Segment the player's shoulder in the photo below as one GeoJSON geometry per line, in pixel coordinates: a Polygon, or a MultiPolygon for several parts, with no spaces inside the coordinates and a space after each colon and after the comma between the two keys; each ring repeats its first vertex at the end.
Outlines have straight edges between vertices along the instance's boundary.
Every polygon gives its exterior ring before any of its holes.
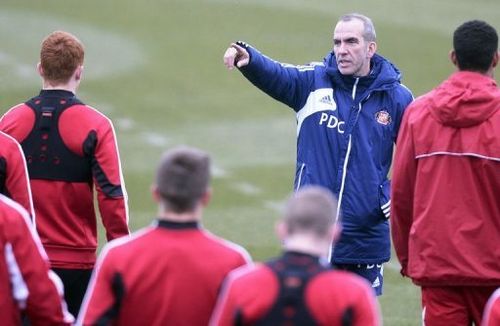
{"type": "Polygon", "coordinates": [[[203,229],[201,232],[203,236],[206,240],[208,242],[212,245],[213,249],[218,251],[222,254],[223,253],[226,255],[232,255],[241,258],[247,262],[251,261],[250,255],[246,249],[240,245],[233,242],[229,240],[216,235],[207,230],[203,229]]]}
{"type": "Polygon", "coordinates": [[[81,137],[86,137],[89,130],[94,130],[98,135],[112,132],[114,135],[114,128],[111,120],[103,113],[97,109],[85,104],[76,104],[64,110],[59,119],[59,127],[62,134],[67,135],[74,135],[70,137],[80,134],[81,137]]]}
{"type": "Polygon", "coordinates": [[[76,116],[81,119],[92,121],[95,123],[103,122],[107,122],[112,123],[108,116],[98,109],[94,107],[87,104],[80,103],[71,106],[66,110],[65,114],[71,114],[76,116]]]}
{"type": "Polygon", "coordinates": [[[273,271],[266,265],[262,263],[252,263],[237,268],[233,270],[229,273],[227,277],[226,282],[230,287],[237,289],[245,289],[249,287],[256,288],[266,284],[270,285],[272,282],[276,281],[276,277],[273,271]]]}
{"type": "Polygon", "coordinates": [[[427,110],[429,103],[433,99],[434,95],[434,91],[431,91],[420,96],[415,99],[408,107],[405,112],[405,115],[408,115],[407,119],[411,124],[418,120],[424,115],[429,114],[429,111],[427,110]]]}
{"type": "Polygon", "coordinates": [[[154,227],[148,226],[136,231],[130,235],[114,239],[108,242],[103,248],[100,255],[100,260],[111,260],[113,259],[127,263],[127,257],[136,257],[143,252],[143,247],[153,248],[154,243],[148,240],[149,237],[154,230],[154,227]]]}
{"type": "Polygon", "coordinates": [[[11,136],[4,132],[0,131],[0,152],[9,152],[13,150],[14,149],[18,149],[19,147],[19,143],[11,136]]]}
{"type": "Polygon", "coordinates": [[[13,164],[18,164],[12,162],[20,161],[20,159],[24,154],[20,144],[19,144],[17,140],[8,134],[0,131],[0,156],[6,161],[7,165],[12,163],[13,164]]]}
{"type": "Polygon", "coordinates": [[[4,116],[11,115],[34,114],[33,113],[33,111],[29,105],[23,102],[13,106],[4,114],[4,116]]]}
{"type": "Polygon", "coordinates": [[[0,121],[2,125],[7,125],[14,122],[19,123],[19,121],[26,122],[26,120],[34,120],[35,116],[34,112],[28,105],[24,103],[20,103],[12,107],[6,112],[5,112],[0,121]]]}

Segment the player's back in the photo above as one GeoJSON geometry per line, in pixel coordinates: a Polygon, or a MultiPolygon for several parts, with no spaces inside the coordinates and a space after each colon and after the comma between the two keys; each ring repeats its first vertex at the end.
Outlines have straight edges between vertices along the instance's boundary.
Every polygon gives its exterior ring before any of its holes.
{"type": "MultiPolygon", "coordinates": [[[[112,279],[113,287],[122,289],[123,294],[116,319],[119,325],[207,325],[214,306],[221,283],[228,272],[248,262],[247,253],[238,247],[212,235],[199,227],[196,223],[176,223],[159,221],[157,226],[141,231],[130,239],[120,239],[111,245],[98,267],[104,279],[112,279]]],[[[85,323],[96,320],[103,312],[99,303],[90,298],[91,302],[86,313],[85,323]]],[[[98,300],[101,289],[98,278],[96,288],[90,289],[98,300]]]]}
{"type": "MultiPolygon", "coordinates": [[[[374,292],[365,280],[356,275],[342,271],[327,270],[317,274],[309,280],[304,290],[303,303],[317,325],[341,325],[344,319],[349,319],[352,325],[377,325],[381,322],[378,319],[379,314],[374,292]]],[[[268,319],[269,313],[278,300],[284,300],[280,288],[280,281],[274,271],[264,264],[254,266],[244,267],[231,273],[226,282],[224,291],[219,299],[217,308],[211,321],[211,326],[229,326],[235,324],[235,318],[241,318],[244,325],[268,325],[261,320],[268,319]]]]}
{"type": "Polygon", "coordinates": [[[62,90],[42,90],[40,95],[10,109],[0,120],[0,129],[14,138],[20,143],[26,157],[37,220],[37,230],[51,261],[52,267],[76,269],[93,267],[97,245],[96,213],[94,207],[94,197],[93,184],[96,185],[100,212],[108,233],[109,240],[129,233],[126,220],[126,202],[116,141],[111,121],[104,115],[93,108],[82,103],[73,93],[62,90]]]}

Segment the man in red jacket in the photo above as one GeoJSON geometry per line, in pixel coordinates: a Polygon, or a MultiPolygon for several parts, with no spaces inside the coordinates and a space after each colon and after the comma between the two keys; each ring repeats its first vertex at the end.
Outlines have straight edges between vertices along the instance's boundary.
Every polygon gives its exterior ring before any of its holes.
{"type": "Polygon", "coordinates": [[[226,280],[210,323],[211,326],[256,325],[348,325],[371,326],[380,324],[380,315],[374,292],[367,281],[359,276],[345,271],[331,269],[327,262],[330,247],[339,232],[334,223],[337,209],[337,202],[328,190],[319,186],[308,186],[298,190],[288,201],[283,218],[277,226],[277,233],[283,244],[284,252],[282,256],[263,264],[241,268],[231,273],[226,280]]]}
{"type": "Polygon", "coordinates": [[[22,149],[19,144],[15,139],[0,131],[0,193],[9,197],[21,205],[27,210],[34,222],[34,211],[32,198],[26,163],[22,149]]]}
{"type": "Polygon", "coordinates": [[[426,325],[468,325],[473,321],[479,326],[485,302],[500,284],[500,199],[500,92],[493,78],[493,71],[499,61],[498,44],[498,35],[493,27],[482,21],[468,21],[455,29],[450,59],[459,69],[434,90],[418,99],[410,106],[405,114],[398,138],[393,174],[391,231],[397,255],[402,266],[402,274],[410,277],[422,290],[423,319],[426,325]]]}
{"type": "Polygon", "coordinates": [[[162,158],[157,171],[156,181],[153,187],[153,195],[158,204],[158,216],[153,225],[135,233],[130,237],[119,239],[108,244],[101,254],[79,315],[78,324],[91,325],[138,325],[207,326],[222,282],[229,271],[251,262],[248,253],[240,247],[208,232],[201,225],[202,214],[211,197],[210,180],[210,160],[207,154],[197,149],[182,147],[167,152],[162,158]]]}
{"type": "Polygon", "coordinates": [[[66,305],[62,299],[62,287],[59,279],[49,268],[47,257],[42,247],[26,211],[18,204],[0,194],[0,291],[1,295],[0,306],[1,325],[21,325],[21,312],[25,313],[31,325],[70,325],[74,319],[66,310],[66,305]]]}
{"type": "Polygon", "coordinates": [[[80,41],[69,33],[57,31],[46,37],[42,43],[38,70],[43,80],[43,88],[38,96],[14,107],[3,116],[0,122],[0,129],[15,138],[22,146],[27,162],[36,216],[37,229],[54,271],[60,276],[66,289],[65,296],[71,313],[77,314],[96,259],[97,238],[96,217],[93,199],[95,185],[99,209],[108,240],[129,234],[126,196],[114,130],[111,121],[100,112],[82,103],[75,95],[81,80],[83,71],[84,49],[80,41]]]}

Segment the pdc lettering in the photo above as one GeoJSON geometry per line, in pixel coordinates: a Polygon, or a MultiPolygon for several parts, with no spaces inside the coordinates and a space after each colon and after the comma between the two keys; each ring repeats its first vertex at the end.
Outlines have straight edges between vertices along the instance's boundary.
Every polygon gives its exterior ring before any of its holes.
{"type": "Polygon", "coordinates": [[[339,121],[339,120],[336,116],[328,114],[324,112],[321,115],[319,123],[319,125],[327,124],[326,125],[327,128],[336,129],[341,134],[343,134],[345,130],[344,129],[345,122],[343,121],[339,121]]]}

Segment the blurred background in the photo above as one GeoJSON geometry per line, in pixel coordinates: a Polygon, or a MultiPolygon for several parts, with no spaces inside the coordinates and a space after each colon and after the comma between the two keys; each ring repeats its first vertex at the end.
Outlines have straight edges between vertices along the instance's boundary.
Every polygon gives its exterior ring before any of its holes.
{"type": "MultiPolygon", "coordinates": [[[[391,60],[403,73],[403,83],[411,89],[416,97],[431,89],[454,71],[447,55],[452,46],[452,31],[463,22],[472,19],[486,20],[500,31],[500,2],[496,0],[380,0],[376,1],[264,0],[97,0],[75,1],[1,0],[0,8],[0,112],[37,94],[42,84],[35,70],[42,38],[57,29],[69,31],[81,39],[86,48],[85,74],[78,95],[84,102],[99,109],[113,120],[116,129],[129,200],[131,229],[135,230],[149,224],[157,212],[149,191],[157,161],[163,151],[179,144],[196,146],[211,152],[214,164],[214,199],[205,214],[204,225],[213,232],[245,246],[257,261],[279,254],[279,244],[273,233],[274,223],[285,199],[292,189],[295,164],[295,116],[291,110],[263,94],[246,81],[237,71],[227,71],[222,63],[222,55],[231,41],[244,40],[278,61],[299,64],[322,60],[332,47],[333,28],[339,16],[349,12],[359,12],[373,18],[377,33],[378,52],[391,60]]],[[[420,292],[410,281],[400,277],[398,261],[394,258],[386,265],[384,294],[380,299],[385,325],[420,325],[420,292]]]]}

